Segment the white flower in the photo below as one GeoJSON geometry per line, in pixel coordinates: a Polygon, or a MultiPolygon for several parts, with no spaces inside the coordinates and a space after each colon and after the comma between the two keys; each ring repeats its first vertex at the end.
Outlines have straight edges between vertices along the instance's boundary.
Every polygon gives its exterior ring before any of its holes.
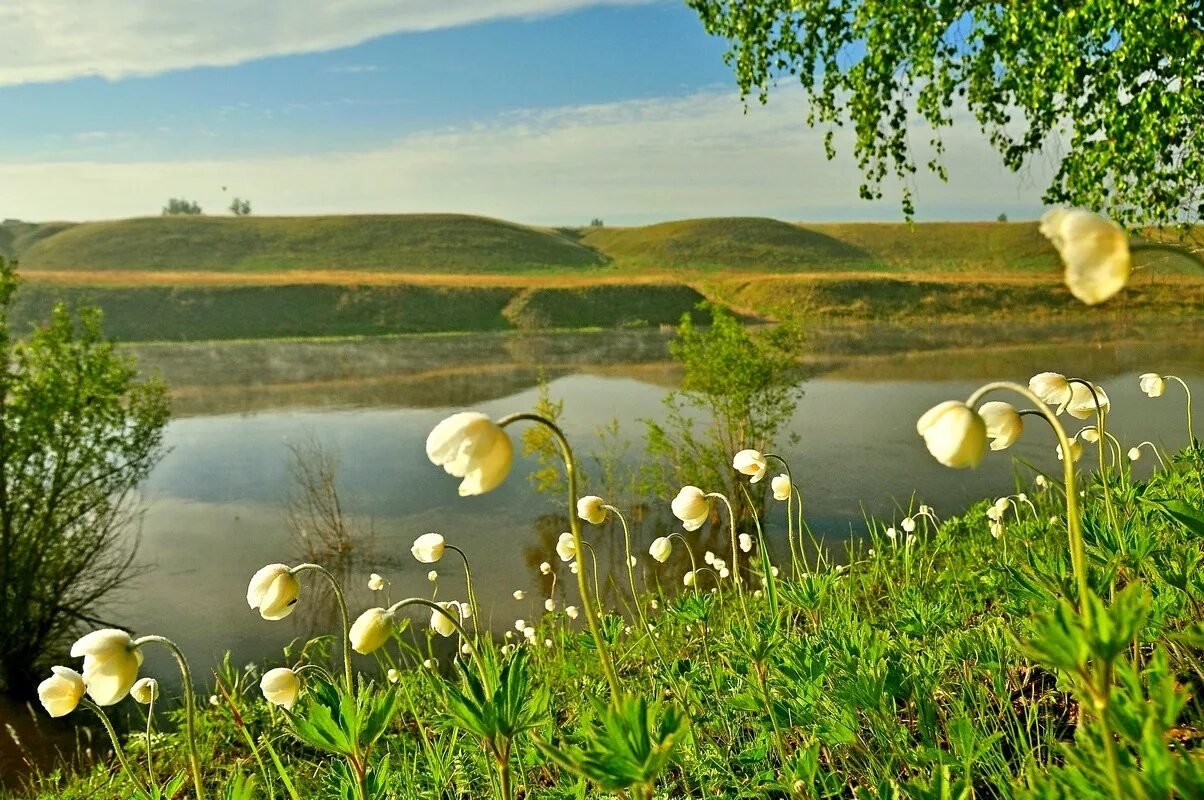
{"type": "Polygon", "coordinates": [[[438,571],[431,569],[427,574],[427,580],[432,583],[437,582],[438,578],[438,571]]]}
{"type": "Polygon", "coordinates": [[[438,665],[437,659],[426,658],[428,659],[424,659],[423,664],[424,668],[431,670],[434,670],[438,665]]]}
{"type": "Polygon", "coordinates": [[[748,449],[737,452],[733,460],[733,468],[742,474],[751,477],[751,483],[757,483],[765,476],[767,464],[765,459],[759,451],[748,449]]]}
{"type": "Polygon", "coordinates": [[[983,404],[977,411],[986,424],[987,434],[991,439],[990,450],[997,451],[1004,450],[1012,445],[1022,434],[1024,426],[1023,419],[1011,404],[999,401],[992,401],[983,404]]]}
{"type": "Polygon", "coordinates": [[[1083,303],[1090,305],[1102,303],[1124,288],[1130,276],[1132,267],[1128,237],[1123,229],[1114,223],[1090,211],[1072,208],[1053,208],[1041,216],[1038,230],[1054,244],[1065,266],[1064,280],[1072,294],[1083,303]]]}
{"type": "Polygon", "coordinates": [[[771,566],[770,571],[771,575],[775,577],[779,576],[780,569],[776,566],[771,566]]]}
{"type": "Polygon", "coordinates": [[[440,608],[445,610],[447,614],[432,609],[430,626],[435,632],[444,637],[451,637],[456,631],[456,625],[448,618],[448,614],[458,622],[462,622],[466,617],[464,605],[457,601],[436,602],[440,608]]]}
{"type": "Polygon", "coordinates": [[[892,526],[885,529],[885,535],[894,542],[898,534],[897,530],[892,526]]]}
{"type": "Polygon", "coordinates": [[[730,575],[730,571],[726,566],[721,568],[718,573],[720,579],[727,579],[730,575]]]}
{"type": "Polygon", "coordinates": [[[636,567],[638,562],[636,557],[632,555],[629,559],[629,565],[632,567],[636,567]]]}
{"type": "Polygon", "coordinates": [[[1004,531],[1004,527],[1002,521],[996,520],[992,520],[989,524],[990,532],[993,537],[997,539],[1001,537],[1004,531]]]}
{"type": "Polygon", "coordinates": [[[256,572],[249,582],[247,593],[247,600],[250,608],[257,609],[265,620],[278,620],[288,616],[292,611],[298,599],[300,591],[300,583],[286,564],[269,564],[256,572]]]}
{"type": "Polygon", "coordinates": [[[917,422],[917,432],[923,437],[930,452],[940,463],[953,468],[976,467],[985,453],[987,442],[986,425],[982,417],[964,403],[956,401],[946,401],[925,412],[917,422]]]}
{"type": "Polygon", "coordinates": [[[604,502],[602,498],[590,495],[582,497],[577,501],[577,513],[580,518],[594,525],[601,525],[606,521],[607,515],[607,511],[603,508],[604,502]]]}
{"type": "Polygon", "coordinates": [[[714,553],[708,550],[704,554],[704,562],[709,565],[713,565],[716,557],[714,553]]]}
{"type": "Polygon", "coordinates": [[[683,524],[684,529],[690,531],[697,530],[706,521],[710,514],[710,508],[704,492],[697,487],[689,485],[682,488],[672,502],[671,507],[673,513],[683,524]]]}
{"type": "Polygon", "coordinates": [[[553,641],[549,638],[545,638],[544,643],[545,647],[550,648],[553,646],[553,641]]]}
{"type": "Polygon", "coordinates": [[[1077,437],[1088,443],[1092,443],[1093,444],[1099,441],[1099,434],[1097,429],[1093,426],[1087,426],[1078,432],[1077,437]]]}
{"type": "Polygon", "coordinates": [[[531,626],[526,626],[522,632],[525,638],[529,641],[534,641],[535,635],[535,629],[531,626]]]}
{"type": "Polygon", "coordinates": [[[297,675],[293,670],[283,667],[278,667],[266,672],[260,682],[260,688],[264,697],[268,702],[290,710],[296,701],[300,691],[300,682],[297,675]]]}
{"type": "Polygon", "coordinates": [[[443,556],[445,548],[445,540],[443,536],[437,533],[431,532],[419,536],[414,542],[411,548],[411,553],[418,562],[428,564],[438,562],[443,556]]]}
{"type": "Polygon", "coordinates": [[[350,629],[349,638],[352,649],[356,652],[365,655],[370,654],[385,644],[388,640],[393,630],[393,614],[384,608],[368,608],[355,621],[350,629]]]}
{"type": "Polygon", "coordinates": [[[387,670],[386,679],[389,683],[394,684],[399,683],[402,674],[395,668],[391,668],[387,670]]]}
{"type": "Polygon", "coordinates": [[[562,561],[572,561],[577,555],[575,538],[571,532],[564,532],[559,537],[555,549],[557,554],[562,561]]]}
{"type": "Polygon", "coordinates": [[[790,500],[792,486],[788,476],[784,473],[774,477],[771,481],[771,489],[775,500],[782,501],[790,500]]]}
{"type": "Polygon", "coordinates": [[[461,653],[465,655],[471,655],[473,651],[472,646],[467,642],[463,642],[460,648],[461,653]]]}
{"type": "Polygon", "coordinates": [[[904,532],[910,533],[914,532],[917,526],[915,520],[911,517],[906,517],[901,521],[900,526],[904,532]]]}
{"type": "Polygon", "coordinates": [[[659,563],[664,563],[670,556],[672,552],[672,541],[667,537],[657,537],[651,544],[648,551],[650,556],[659,563]]]}
{"type": "Polygon", "coordinates": [[[515,620],[514,626],[517,631],[521,632],[526,626],[526,621],[520,618],[515,620]]]}
{"type": "Polygon", "coordinates": [[[570,572],[575,575],[578,574],[579,566],[578,562],[579,561],[575,560],[571,562],[570,561],[569,566],[570,572]]]}
{"type": "Polygon", "coordinates": [[[541,574],[545,575],[549,575],[552,571],[552,567],[550,563],[546,561],[540,563],[539,567],[541,574]]]}
{"type": "Polygon", "coordinates": [[[1001,497],[996,500],[992,506],[987,509],[987,517],[994,521],[998,521],[1002,519],[1005,514],[1011,507],[1011,500],[1007,497],[1001,497]]]}
{"type": "Polygon", "coordinates": [[[372,591],[382,591],[385,587],[386,583],[383,577],[379,574],[375,573],[371,573],[368,580],[368,589],[372,591]]]}
{"type": "MultiPolygon", "coordinates": [[[[1083,445],[1075,438],[1071,438],[1069,441],[1071,461],[1077,463],[1083,455],[1083,445]]],[[[1061,461],[1063,457],[1062,447],[1059,443],[1056,448],[1057,457],[1061,461]]]]}
{"type": "Polygon", "coordinates": [[[513,593],[513,598],[518,601],[524,600],[525,596],[525,592],[522,590],[515,590],[513,593]]]}
{"type": "Polygon", "coordinates": [[[1038,473],[1034,479],[1034,484],[1040,488],[1043,489],[1047,488],[1048,484],[1047,478],[1042,474],[1038,473]]]}
{"type": "Polygon", "coordinates": [[[696,580],[696,576],[694,571],[687,571],[683,576],[683,586],[690,587],[694,585],[696,580]]]}
{"type": "Polygon", "coordinates": [[[738,544],[741,551],[745,553],[751,552],[753,545],[752,537],[746,533],[738,535],[738,544]]]}
{"type": "Polygon", "coordinates": [[[433,464],[443,466],[448,474],[463,478],[458,490],[461,496],[478,495],[492,490],[504,480],[510,470],[513,457],[513,445],[506,433],[487,416],[478,412],[460,412],[442,421],[431,431],[426,441],[426,453],[433,464]]]}
{"type": "Polygon", "coordinates": [[[1110,402],[1102,387],[1092,384],[1090,388],[1080,383],[1071,384],[1072,398],[1066,406],[1066,412],[1077,419],[1084,420],[1096,416],[1097,410],[1097,398],[1100,411],[1106,414],[1110,407],[1110,402]]]}
{"type": "Polygon", "coordinates": [[[210,695],[207,701],[209,705],[215,707],[219,706],[220,701],[217,695],[210,695]]]}
{"type": "Polygon", "coordinates": [[[83,677],[74,670],[60,666],[52,666],[52,676],[39,683],[37,690],[40,702],[51,717],[61,717],[72,712],[76,708],[86,689],[83,677]]]}
{"type": "Polygon", "coordinates": [[[579,615],[578,607],[570,605],[565,608],[565,614],[571,619],[577,619],[579,615]]]}
{"type": "Polygon", "coordinates": [[[500,651],[503,656],[511,654],[516,648],[514,644],[507,644],[502,646],[500,651]]]}
{"type": "Polygon", "coordinates": [[[1149,398],[1156,398],[1162,396],[1165,391],[1165,381],[1163,377],[1156,373],[1144,373],[1139,378],[1139,387],[1149,398]]]}
{"type": "Polygon", "coordinates": [[[1141,455],[1141,451],[1139,447],[1133,447],[1128,450],[1128,457],[1130,461],[1134,462],[1140,459],[1141,455]]]}
{"type": "Polygon", "coordinates": [[[556,605],[554,598],[547,598],[544,602],[544,606],[546,611],[550,613],[555,611],[556,605]]]}
{"type": "Polygon", "coordinates": [[[1045,403],[1050,406],[1056,406],[1056,414],[1061,414],[1072,397],[1072,390],[1065,375],[1054,372],[1042,372],[1030,378],[1028,386],[1029,390],[1045,403]]]}
{"type": "Polygon", "coordinates": [[[115,704],[126,696],[137,679],[143,656],[127,632],[115,629],[102,629],[88,634],[74,643],[70,652],[72,657],[84,657],[82,673],[90,697],[99,705],[106,706],[115,704]]]}
{"type": "Polygon", "coordinates": [[[147,677],[148,678],[142,678],[135,682],[130,691],[131,697],[137,702],[144,705],[148,705],[159,697],[159,687],[158,683],[155,679],[147,677]]]}

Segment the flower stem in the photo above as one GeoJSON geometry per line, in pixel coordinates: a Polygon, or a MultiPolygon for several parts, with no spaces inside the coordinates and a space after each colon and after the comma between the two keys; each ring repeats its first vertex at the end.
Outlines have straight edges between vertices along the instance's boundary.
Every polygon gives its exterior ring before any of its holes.
{"type": "Polygon", "coordinates": [[[473,585],[469,561],[464,551],[455,545],[445,544],[445,548],[453,551],[459,554],[464,564],[466,579],[466,588],[470,607],[473,617],[474,623],[474,628],[479,631],[480,620],[479,613],[479,609],[473,585]]]}
{"type": "Polygon", "coordinates": [[[990,392],[998,390],[1012,391],[1024,397],[1035,405],[1036,409],[1050,425],[1056,435],[1063,454],[1064,490],[1067,513],[1067,525],[1072,566],[1075,573],[1079,597],[1079,607],[1086,621],[1090,623],[1091,613],[1088,597],[1089,588],[1086,571],[1086,557],[1076,490],[1074,462],[1070,455],[1070,443],[1063,426],[1048,406],[1026,387],[1010,381],[996,381],[982,386],[968,398],[967,405],[973,408],[990,392]]]}
{"type": "Polygon", "coordinates": [[[733,508],[727,497],[720,492],[707,493],[706,497],[714,497],[723,501],[729,512],[732,559],[731,573],[737,588],[737,594],[748,629],[752,629],[751,621],[748,612],[743,590],[739,559],[738,538],[736,527],[736,520],[733,508]]]}
{"type": "MultiPolygon", "coordinates": [[[[685,548],[690,560],[692,573],[696,573],[697,569],[696,560],[688,541],[681,533],[673,532],[668,535],[670,539],[675,537],[681,540],[685,548]]],[[[697,587],[695,584],[695,589],[697,592],[697,587]]]]}
{"type": "Polygon", "coordinates": [[[344,668],[346,687],[349,695],[354,695],[354,686],[350,642],[350,630],[351,626],[347,604],[342,589],[334,575],[321,565],[310,563],[305,563],[295,567],[291,570],[292,574],[296,575],[304,571],[314,571],[324,576],[332,587],[336,597],[343,627],[342,647],[344,659],[344,668]]]}
{"type": "Polygon", "coordinates": [[[1188,434],[1189,438],[1189,447],[1195,448],[1195,440],[1193,428],[1192,413],[1192,395],[1190,389],[1184,380],[1177,376],[1171,375],[1166,375],[1164,379],[1177,381],[1183,388],[1186,394],[1187,402],[1187,409],[1186,413],[1188,434]]]}
{"type": "Polygon", "coordinates": [[[148,796],[152,795],[142,780],[138,778],[127,759],[119,738],[109,719],[101,707],[85,696],[79,702],[94,712],[100,719],[109,736],[118,760],[123,769],[139,790],[148,796]]]}
{"type": "Polygon", "coordinates": [[[1089,382],[1078,378],[1072,378],[1067,380],[1067,384],[1078,384],[1087,388],[1091,392],[1096,414],[1096,429],[1101,441],[1098,445],[1099,477],[1102,483],[1106,509],[1110,525],[1116,531],[1119,526],[1112,498],[1111,489],[1108,477],[1105,449],[1106,445],[1105,413],[1096,387],[1089,382]]]}
{"type": "MultiPolygon", "coordinates": [[[[575,549],[580,552],[582,545],[580,522],[576,514],[577,492],[577,482],[576,467],[571,448],[564,434],[556,424],[542,415],[531,413],[518,413],[507,416],[497,423],[502,428],[519,421],[529,421],[545,426],[552,434],[560,448],[564,462],[568,489],[569,516],[570,530],[574,539],[575,549]]],[[[599,662],[610,687],[612,704],[617,703],[622,691],[605,642],[598,626],[598,617],[586,583],[586,578],[582,569],[577,570],[578,587],[584,612],[597,649],[599,662]]]]}
{"type": "Polygon", "coordinates": [[[173,655],[180,669],[182,681],[182,690],[185,707],[186,732],[189,749],[189,760],[196,791],[196,800],[203,800],[204,793],[200,769],[200,761],[196,746],[195,725],[195,696],[189,666],[180,648],[173,642],[165,637],[154,635],[142,636],[133,642],[133,646],[138,647],[144,644],[155,643],[162,645],[173,655]]]}
{"type": "MultiPolygon", "coordinates": [[[[787,509],[787,532],[791,555],[791,575],[796,577],[799,573],[798,562],[799,558],[794,538],[793,527],[793,501],[794,483],[791,468],[783,457],[775,453],[767,453],[762,456],[766,459],[773,458],[780,462],[785,470],[790,488],[786,501],[787,509]]],[[[798,547],[802,547],[801,527],[798,547]]],[[[801,504],[800,506],[800,525],[801,523],[801,504]]]]}
{"type": "Polygon", "coordinates": [[[618,518],[623,528],[627,571],[632,593],[632,597],[641,626],[642,631],[646,633],[649,629],[643,609],[641,599],[636,587],[634,575],[634,568],[632,564],[631,539],[628,523],[622,513],[613,506],[604,504],[602,507],[614,513],[618,518]]]}
{"type": "Polygon", "coordinates": [[[398,601],[386,610],[390,613],[394,613],[404,607],[411,605],[421,605],[443,615],[453,626],[459,634],[464,643],[469,644],[470,654],[481,673],[482,681],[486,681],[489,675],[479,653],[477,647],[473,646],[472,640],[463,626],[460,619],[442,606],[435,602],[426,598],[412,597],[398,601]]]}
{"type": "MultiPolygon", "coordinates": [[[[776,619],[778,607],[776,587],[776,581],[772,573],[773,567],[760,519],[754,508],[753,517],[758,536],[764,585],[769,603],[771,617],[776,619]]],[[[740,485],[749,503],[753,507],[752,498],[746,486],[740,485]]]]}

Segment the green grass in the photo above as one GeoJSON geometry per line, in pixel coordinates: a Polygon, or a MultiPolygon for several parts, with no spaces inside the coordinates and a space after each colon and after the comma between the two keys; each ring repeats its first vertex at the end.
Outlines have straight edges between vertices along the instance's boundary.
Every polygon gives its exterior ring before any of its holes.
{"type": "MultiPolygon", "coordinates": [[[[1204,506],[1204,452],[1186,450],[1146,483],[1134,482],[1125,465],[1111,472],[1107,502],[1100,481],[1086,482],[1084,520],[1093,585],[1111,601],[1095,608],[1109,620],[1098,640],[1076,632],[1079,618],[1061,599],[1070,583],[1063,498],[1056,480],[1043,489],[1025,472],[998,539],[987,530],[988,499],[938,524],[918,516],[914,542],[899,531],[900,519],[871,520],[847,567],[781,558],[776,615],[754,575],[742,602],[731,583],[703,572],[692,590],[652,587],[638,601],[656,636],[641,633],[631,608],[611,596],[603,624],[623,690],[657,703],[678,705],[688,716],[689,736],[676,741],[671,764],[654,777],[655,792],[626,792],[629,798],[992,798],[1193,798],[1204,788],[1204,682],[1204,576],[1190,566],[1204,557],[1198,533],[1141,500],[1142,496],[1179,500],[1189,509],[1204,506]],[[1073,669],[1074,660],[1109,690],[1104,719],[1073,669]],[[1105,502],[1117,504],[1116,527],[1109,523],[1105,502]],[[1117,765],[1114,778],[1105,755],[1110,745],[1117,765]]],[[[466,680],[450,669],[440,675],[416,664],[432,647],[448,644],[428,631],[422,608],[413,625],[378,652],[378,666],[362,674],[365,701],[389,701],[386,668],[399,666],[398,709],[368,761],[382,767],[380,798],[499,797],[493,759],[462,722],[466,680]]],[[[612,797],[533,746],[535,737],[569,751],[591,737],[596,701],[609,697],[592,638],[562,612],[565,603],[579,603],[569,572],[552,555],[565,590],[556,613],[538,614],[518,703],[533,727],[515,735],[510,774],[524,796],[561,800],[612,797]]],[[[350,797],[351,785],[337,757],[297,740],[287,716],[265,704],[258,691],[259,669],[226,668],[218,678],[217,705],[202,705],[197,740],[210,797],[237,779],[252,778],[265,798],[299,797],[350,797]]],[[[44,772],[14,796],[63,800],[133,796],[128,778],[105,759],[82,772],[44,772]]],[[[177,711],[152,751],[161,781],[185,769],[185,744],[177,711]]],[[[133,705],[125,701],[134,723],[126,749],[141,775],[147,752],[133,705]]],[[[598,544],[623,540],[614,520],[586,532],[598,544]]],[[[679,574],[691,567],[683,544],[675,541],[670,567],[679,574]]],[[[595,758],[593,771],[620,775],[617,755],[595,758]]],[[[312,672],[303,677],[309,699],[331,690],[312,672]]],[[[308,658],[338,673],[338,663],[317,644],[308,658]]],[[[488,567],[488,554],[468,552],[475,574],[488,567]]],[[[501,662],[498,636],[484,650],[487,663],[501,662]]],[[[304,695],[293,714],[317,720],[304,695]]],[[[700,565],[704,530],[689,536],[700,565]]],[[[262,668],[297,663],[297,650],[262,668]]],[[[626,733],[603,738],[613,744],[640,740],[626,733]]],[[[718,530],[719,554],[730,558],[725,532],[718,530]]],[[[612,577],[624,593],[627,579],[621,571],[612,577]]]]}
{"type": "Polygon", "coordinates": [[[264,272],[288,270],[501,273],[548,270],[591,270],[604,264],[599,254],[562,234],[488,218],[448,214],[358,215],[285,218],[261,217],[157,217],[73,225],[36,240],[13,240],[11,255],[18,257],[24,270],[114,270],[264,272]]]}

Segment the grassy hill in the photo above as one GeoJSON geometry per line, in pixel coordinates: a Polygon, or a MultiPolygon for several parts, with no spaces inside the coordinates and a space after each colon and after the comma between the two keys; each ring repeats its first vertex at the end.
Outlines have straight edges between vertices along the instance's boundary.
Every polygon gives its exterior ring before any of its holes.
{"type": "Polygon", "coordinates": [[[365,215],[309,217],[159,217],[79,224],[48,231],[45,236],[20,238],[13,232],[10,255],[18,257],[24,270],[110,271],[115,270],[252,272],[295,270],[367,270],[404,272],[495,273],[550,270],[586,270],[604,266],[605,257],[564,234],[481,217],[447,214],[365,215]]]}

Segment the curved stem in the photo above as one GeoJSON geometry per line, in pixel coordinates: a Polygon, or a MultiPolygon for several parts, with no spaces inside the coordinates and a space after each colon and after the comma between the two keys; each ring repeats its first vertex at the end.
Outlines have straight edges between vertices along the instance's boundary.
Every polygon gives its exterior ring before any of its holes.
{"type": "Polygon", "coordinates": [[[732,561],[732,575],[736,585],[737,595],[748,627],[751,631],[751,624],[744,595],[740,567],[738,543],[738,537],[736,529],[736,520],[733,508],[728,498],[720,492],[706,493],[706,497],[713,497],[722,500],[729,512],[732,561]]]}
{"type": "Polygon", "coordinates": [[[688,541],[680,532],[672,532],[667,537],[671,539],[675,537],[681,540],[689,557],[691,565],[691,571],[695,573],[697,572],[696,560],[688,541]]]}
{"type": "MultiPolygon", "coordinates": [[[[587,542],[582,541],[581,544],[589,553],[591,557],[592,567],[594,578],[594,584],[595,598],[599,608],[602,608],[602,601],[601,586],[598,569],[598,562],[595,549],[587,542]]],[[[582,569],[580,563],[580,558],[578,558],[578,572],[582,569]]]]}
{"type": "Polygon", "coordinates": [[[312,571],[324,576],[331,585],[336,597],[343,626],[342,648],[344,659],[344,668],[346,687],[349,695],[354,695],[354,687],[350,643],[350,630],[351,626],[347,604],[342,589],[334,575],[321,565],[310,563],[305,563],[292,568],[291,573],[297,575],[305,571],[312,571]]]}
{"type": "Polygon", "coordinates": [[[189,666],[182,652],[176,644],[167,638],[155,634],[141,637],[133,642],[133,647],[139,647],[145,644],[154,643],[162,645],[173,655],[179,667],[182,681],[182,690],[185,707],[186,732],[189,750],[189,762],[196,793],[196,800],[204,800],[204,791],[200,769],[200,762],[196,744],[195,707],[195,696],[189,666]]]}
{"type": "Polygon", "coordinates": [[[1164,459],[1156,446],[1151,441],[1144,441],[1135,447],[1138,449],[1148,446],[1150,450],[1154,453],[1161,466],[1165,469],[1166,465],[1164,459]]]}
{"type": "Polygon", "coordinates": [[[1189,438],[1189,446],[1195,448],[1195,440],[1193,428],[1192,413],[1192,395],[1190,389],[1184,380],[1174,375],[1167,375],[1163,377],[1167,380],[1174,380],[1180,384],[1186,393],[1187,403],[1187,426],[1189,438]]]}
{"type": "Polygon", "coordinates": [[[110,738],[120,765],[139,790],[148,796],[152,796],[147,787],[132,769],[116,732],[103,709],[86,696],[80,699],[80,704],[92,710],[100,719],[110,738]]]}
{"type": "MultiPolygon", "coordinates": [[[[793,502],[794,483],[791,468],[783,457],[775,453],[767,453],[762,456],[766,459],[773,458],[782,464],[788,479],[789,491],[786,501],[787,511],[787,533],[791,556],[791,576],[798,575],[798,554],[794,538],[793,511],[793,502]]],[[[802,543],[800,532],[799,544],[801,547],[802,543]]]]}
{"type": "Polygon", "coordinates": [[[622,513],[616,508],[608,504],[603,504],[602,508],[609,510],[617,516],[623,528],[626,560],[626,566],[632,593],[632,597],[643,631],[648,631],[648,624],[643,609],[643,604],[635,583],[633,561],[632,557],[630,532],[628,524],[622,513]]]}
{"type": "Polygon", "coordinates": [[[1037,412],[1045,418],[1055,433],[1063,454],[1064,492],[1067,510],[1067,525],[1072,565],[1075,573],[1079,595],[1079,608],[1086,621],[1091,622],[1091,612],[1087,597],[1089,589],[1086,571],[1086,557],[1075,485],[1074,463],[1070,455],[1070,443],[1063,427],[1049,407],[1025,386],[1013,382],[1000,381],[989,383],[975,391],[966,402],[973,409],[988,393],[999,390],[1005,390],[1017,393],[1035,404],[1037,412]]]}
{"type": "Polygon", "coordinates": [[[472,613],[474,629],[479,630],[480,621],[479,613],[479,609],[473,585],[469,561],[464,551],[455,545],[445,544],[445,548],[453,551],[459,554],[462,559],[464,565],[466,578],[466,589],[470,608],[472,613]]]}
{"type": "MultiPolygon", "coordinates": [[[[776,587],[776,582],[772,573],[773,567],[760,520],[754,509],[753,514],[754,523],[757,530],[763,576],[763,581],[765,586],[770,608],[771,617],[776,619],[778,607],[776,587]]],[[[751,495],[746,486],[740,484],[751,507],[753,507],[751,495]]]]}
{"type": "MultiPolygon", "coordinates": [[[[529,421],[545,426],[552,434],[560,448],[564,462],[568,488],[570,530],[574,538],[575,548],[580,551],[582,543],[580,523],[576,513],[577,493],[577,474],[571,448],[564,434],[556,424],[542,415],[531,413],[520,413],[510,415],[498,421],[499,427],[504,428],[513,423],[521,421],[529,421]]],[[[599,663],[611,689],[611,703],[616,703],[621,694],[621,688],[607,648],[598,626],[597,613],[589,594],[584,573],[578,569],[578,586],[584,612],[598,652],[599,663]]]]}
{"type": "Polygon", "coordinates": [[[444,616],[453,626],[459,634],[464,643],[469,644],[470,654],[481,673],[482,681],[486,681],[489,674],[485,669],[485,665],[478,652],[478,648],[472,645],[472,641],[457,615],[453,614],[437,603],[426,598],[412,597],[396,602],[386,610],[390,613],[394,613],[405,606],[420,605],[431,609],[444,616]]]}
{"type": "Polygon", "coordinates": [[[146,740],[147,754],[147,772],[150,785],[157,785],[157,780],[154,772],[153,755],[153,750],[151,741],[153,722],[154,703],[155,701],[154,693],[152,693],[147,708],[146,740]]]}
{"type": "MultiPolygon", "coordinates": [[[[1099,478],[1102,483],[1106,510],[1110,524],[1115,531],[1119,528],[1118,522],[1113,502],[1107,470],[1105,449],[1106,441],[1098,445],[1099,478]]],[[[1096,430],[1100,439],[1104,440],[1106,436],[1105,419],[1105,413],[1096,387],[1088,381],[1077,378],[1069,378],[1067,384],[1078,384],[1085,387],[1091,393],[1096,415],[1096,430]]]]}

